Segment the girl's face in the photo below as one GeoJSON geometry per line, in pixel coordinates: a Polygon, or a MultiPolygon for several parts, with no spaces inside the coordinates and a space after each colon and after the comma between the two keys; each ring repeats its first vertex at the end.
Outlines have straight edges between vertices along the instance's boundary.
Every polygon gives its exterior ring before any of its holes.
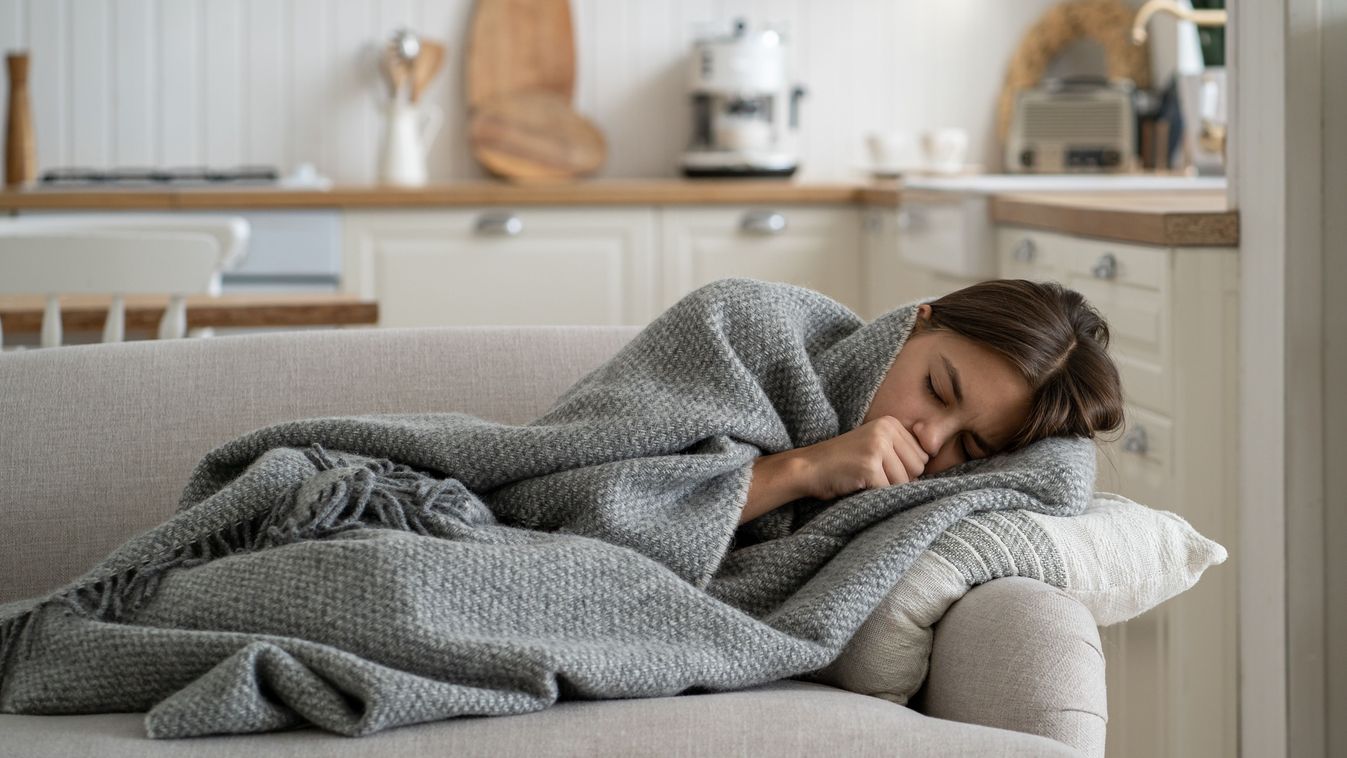
{"type": "MultiPolygon", "coordinates": [[[[1027,382],[1004,357],[987,347],[952,332],[920,328],[907,341],[883,378],[862,423],[887,415],[895,417],[916,439],[930,457],[922,475],[938,473],[970,459],[983,458],[1000,451],[1026,420],[1032,396],[1027,382]]],[[[918,326],[925,326],[931,311],[929,304],[921,304],[918,313],[918,326]]]]}

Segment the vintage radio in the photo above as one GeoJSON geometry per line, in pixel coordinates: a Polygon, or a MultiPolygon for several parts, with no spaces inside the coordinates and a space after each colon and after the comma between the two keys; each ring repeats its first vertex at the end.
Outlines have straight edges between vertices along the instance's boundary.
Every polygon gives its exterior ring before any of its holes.
{"type": "Polygon", "coordinates": [[[1018,94],[1006,146],[1006,171],[1017,173],[1125,172],[1135,170],[1135,111],[1132,98],[1133,88],[1129,83],[1093,79],[1052,79],[1018,94]]]}

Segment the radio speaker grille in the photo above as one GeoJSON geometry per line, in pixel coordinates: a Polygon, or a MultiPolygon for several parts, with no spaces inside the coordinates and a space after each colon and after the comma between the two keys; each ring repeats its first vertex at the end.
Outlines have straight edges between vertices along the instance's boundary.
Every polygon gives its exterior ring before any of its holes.
{"type": "Polygon", "coordinates": [[[1098,140],[1102,142],[1115,142],[1119,139],[1124,116],[1122,103],[1117,102],[1033,102],[1025,103],[1024,120],[1024,135],[1026,139],[1037,141],[1070,141],[1078,143],[1085,140],[1098,140]]]}

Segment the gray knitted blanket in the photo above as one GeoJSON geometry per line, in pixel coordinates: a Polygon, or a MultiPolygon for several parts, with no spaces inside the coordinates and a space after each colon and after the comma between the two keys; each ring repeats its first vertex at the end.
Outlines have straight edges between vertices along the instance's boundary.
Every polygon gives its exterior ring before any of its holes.
{"type": "Polygon", "coordinates": [[[526,425],[503,425],[456,412],[305,419],[259,429],[214,449],[194,469],[174,517],[123,545],[80,579],[44,597],[0,606],[0,712],[43,714],[146,711],[146,733],[155,738],[265,731],[308,723],[349,736],[454,716],[519,714],[545,708],[560,699],[632,698],[730,690],[790,677],[805,679],[832,661],[911,563],[948,526],[972,511],[1021,508],[1057,515],[1079,514],[1089,503],[1094,477],[1094,446],[1081,439],[1053,439],[904,485],[868,490],[830,502],[802,498],[738,527],[756,457],[822,441],[858,427],[884,374],[912,328],[915,303],[866,323],[845,307],[811,289],[747,279],[724,279],[696,290],[662,314],[610,359],[569,388],[543,416],[526,425]]]}

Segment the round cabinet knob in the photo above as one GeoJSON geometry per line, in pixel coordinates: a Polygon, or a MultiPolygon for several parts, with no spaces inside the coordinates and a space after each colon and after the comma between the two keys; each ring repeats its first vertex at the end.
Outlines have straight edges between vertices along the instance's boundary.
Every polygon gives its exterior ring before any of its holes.
{"type": "Polygon", "coordinates": [[[1125,436],[1122,442],[1122,448],[1125,452],[1143,455],[1147,453],[1149,449],[1148,435],[1144,427],[1134,427],[1125,436]]]}
{"type": "Polygon", "coordinates": [[[515,213],[487,213],[480,216],[475,226],[477,234],[496,236],[515,236],[521,233],[523,229],[523,222],[515,213]]]}
{"type": "Polygon", "coordinates": [[[1016,261],[1022,263],[1029,263],[1033,261],[1036,256],[1036,246],[1033,240],[1029,238],[1024,238],[1017,243],[1013,249],[1012,254],[1012,258],[1016,261]]]}
{"type": "Polygon", "coordinates": [[[740,230],[745,233],[763,235],[774,235],[785,231],[788,222],[783,214],[773,211],[750,211],[743,216],[740,225],[740,230]]]}
{"type": "Polygon", "coordinates": [[[1101,279],[1110,280],[1115,278],[1117,274],[1117,261],[1115,256],[1111,253],[1104,253],[1098,260],[1092,268],[1092,272],[1095,277],[1101,279]]]}

